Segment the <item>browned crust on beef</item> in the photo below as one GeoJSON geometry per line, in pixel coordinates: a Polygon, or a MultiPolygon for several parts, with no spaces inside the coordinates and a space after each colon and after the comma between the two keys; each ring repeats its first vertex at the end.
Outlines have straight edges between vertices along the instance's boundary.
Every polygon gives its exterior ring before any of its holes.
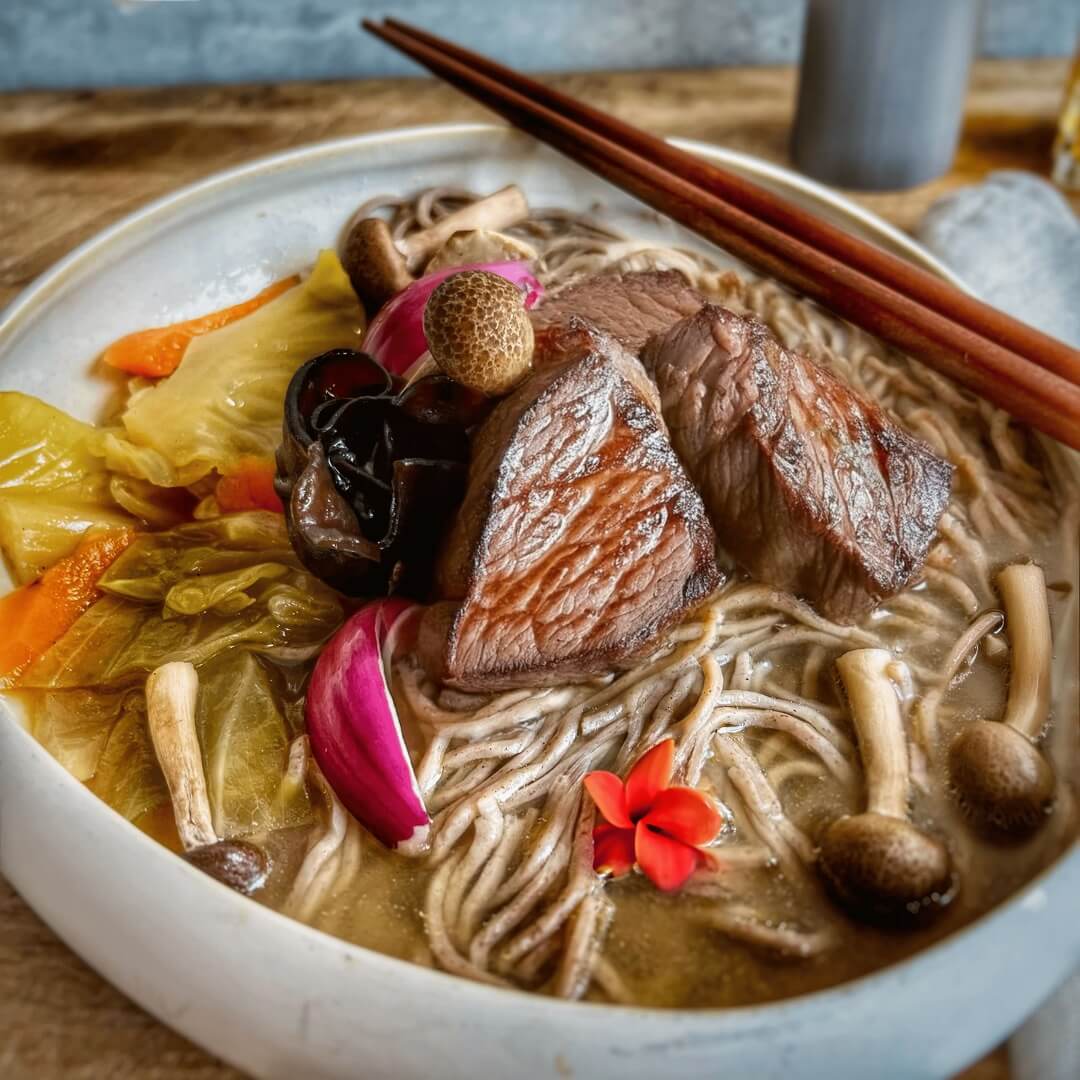
{"type": "Polygon", "coordinates": [[[560,290],[530,313],[537,333],[566,324],[575,317],[585,319],[594,327],[612,336],[635,356],[651,336],[667,329],[680,319],[697,312],[706,300],[705,296],[691,286],[679,272],[670,270],[595,274],[560,290]]]}
{"type": "Polygon", "coordinates": [[[419,649],[429,672],[462,689],[485,690],[589,678],[640,654],[663,631],[713,592],[721,580],[715,561],[715,537],[699,497],[667,439],[663,425],[644,392],[649,383],[637,360],[605,335],[577,321],[553,347],[563,359],[545,366],[497,407],[476,437],[467,494],[437,570],[438,589],[445,601],[424,614],[419,649]]]}
{"type": "Polygon", "coordinates": [[[810,359],[785,349],[762,323],[711,304],[650,341],[641,357],[657,382],[672,442],[701,492],[722,545],[756,578],[809,598],[822,613],[842,621],[854,621],[913,580],[922,567],[950,493],[952,466],[896,424],[885,412],[810,359]]]}

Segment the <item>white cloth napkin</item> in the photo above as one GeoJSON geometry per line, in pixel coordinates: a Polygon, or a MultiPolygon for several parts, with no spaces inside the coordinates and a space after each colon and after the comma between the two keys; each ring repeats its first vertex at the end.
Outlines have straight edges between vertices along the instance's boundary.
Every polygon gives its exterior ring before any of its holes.
{"type": "Polygon", "coordinates": [[[991,174],[985,182],[950,193],[932,206],[916,231],[917,238],[984,300],[1055,337],[1080,348],[1080,222],[1059,190],[1036,175],[1006,170],[991,174]]]}
{"type": "MultiPolygon", "coordinates": [[[[1080,222],[1063,196],[1048,182],[1032,174],[1008,171],[995,173],[980,184],[955,191],[933,204],[916,231],[917,238],[984,300],[1055,337],[1080,348],[1080,222]]],[[[1080,975],[1076,974],[1017,1032],[1009,1046],[1015,1080],[1077,1080],[1080,1073],[1080,975]]]]}

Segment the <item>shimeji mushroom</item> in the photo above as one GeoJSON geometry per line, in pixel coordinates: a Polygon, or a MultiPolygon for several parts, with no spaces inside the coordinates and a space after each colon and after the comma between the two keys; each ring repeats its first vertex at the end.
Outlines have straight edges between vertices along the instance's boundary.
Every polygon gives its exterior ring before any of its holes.
{"type": "Polygon", "coordinates": [[[504,394],[525,377],[531,367],[534,342],[532,324],[524,305],[524,296],[516,285],[497,274],[482,270],[466,270],[449,277],[434,290],[425,305],[423,326],[433,363],[447,375],[463,386],[488,396],[504,394]]]}
{"type": "Polygon", "coordinates": [[[539,257],[536,249],[522,240],[491,229],[480,229],[469,231],[459,231],[449,238],[430,259],[425,268],[425,274],[437,270],[461,266],[517,260],[535,262],[539,257]]]}
{"type": "Polygon", "coordinates": [[[370,315],[413,281],[413,269],[418,268],[456,233],[475,230],[497,230],[517,224],[527,216],[528,208],[524,193],[514,184],[444,216],[435,223],[396,242],[386,221],[378,218],[361,219],[351,226],[343,244],[342,261],[357,294],[370,315]]]}
{"type": "Polygon", "coordinates": [[[147,719],[153,746],[170,794],[177,829],[186,859],[199,869],[239,892],[249,894],[262,887],[268,875],[268,859],[260,848],[244,841],[219,839],[214,829],[195,722],[198,676],[193,665],[185,662],[170,662],[156,669],[148,678],[146,685],[147,719]]]}
{"type": "Polygon", "coordinates": [[[1014,564],[1003,569],[996,579],[1006,612],[1006,627],[1011,647],[1011,666],[1007,704],[1002,722],[977,720],[967,724],[949,747],[948,764],[951,787],[962,812],[979,829],[992,839],[1019,839],[1031,834],[1047,820],[1054,801],[1055,776],[1045,757],[1036,745],[1048,721],[1051,696],[1051,630],[1043,570],[1033,564],[1014,564]]]}
{"type": "Polygon", "coordinates": [[[886,650],[870,648],[847,652],[836,663],[849,701],[866,779],[867,805],[865,812],[833,821],[825,831],[819,852],[819,866],[832,891],[854,914],[873,919],[892,919],[915,915],[943,902],[949,893],[951,881],[950,860],[945,845],[910,823],[908,805],[910,774],[906,733],[895,687],[887,672],[896,659],[886,650]]]}

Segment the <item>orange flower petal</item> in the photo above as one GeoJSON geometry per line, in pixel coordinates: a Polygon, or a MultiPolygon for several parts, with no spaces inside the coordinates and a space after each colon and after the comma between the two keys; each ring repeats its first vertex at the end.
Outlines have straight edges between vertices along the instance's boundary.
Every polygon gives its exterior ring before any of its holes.
{"type": "Polygon", "coordinates": [[[585,776],[584,785],[589,793],[604,819],[613,826],[625,829],[633,829],[633,824],[627,812],[626,794],[622,780],[615,774],[605,771],[594,771],[585,776]]]}
{"type": "Polygon", "coordinates": [[[687,881],[699,864],[701,856],[697,849],[653,830],[640,821],[635,829],[635,853],[638,866],[660,890],[667,892],[678,890],[687,881]]]}
{"type": "Polygon", "coordinates": [[[653,801],[651,809],[641,822],[687,844],[696,846],[708,843],[715,839],[723,824],[723,819],[714,802],[699,790],[682,787],[672,787],[660,792],[653,801]]]}
{"type": "Polygon", "coordinates": [[[597,873],[608,873],[616,877],[622,876],[629,872],[635,861],[635,835],[633,829],[624,829],[603,823],[596,826],[593,833],[594,853],[593,866],[597,873]]]}
{"type": "Polygon", "coordinates": [[[667,786],[671,779],[675,746],[673,739],[666,739],[646,752],[631,769],[625,785],[627,809],[631,818],[636,820],[649,810],[655,797],[667,786]]]}

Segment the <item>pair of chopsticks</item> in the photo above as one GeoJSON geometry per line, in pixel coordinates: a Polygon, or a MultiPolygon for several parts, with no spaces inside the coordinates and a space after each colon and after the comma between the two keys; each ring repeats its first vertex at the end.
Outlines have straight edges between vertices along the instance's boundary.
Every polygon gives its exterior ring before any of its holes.
{"type": "Polygon", "coordinates": [[[379,24],[365,19],[364,28],[520,128],[741,259],[948,376],[1017,418],[1080,450],[1080,352],[1012,318],[913,265],[835,227],[776,194],[502,65],[390,17],[379,24]]]}

